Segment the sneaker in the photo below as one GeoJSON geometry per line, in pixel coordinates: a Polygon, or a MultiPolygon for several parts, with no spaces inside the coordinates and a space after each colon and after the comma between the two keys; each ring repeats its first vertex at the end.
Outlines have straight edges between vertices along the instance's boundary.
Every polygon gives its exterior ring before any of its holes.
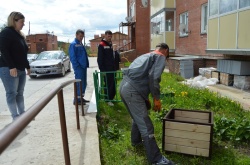
{"type": "Polygon", "coordinates": [[[115,105],[111,102],[106,103],[110,106],[114,106],[115,105]]]}
{"type": "Polygon", "coordinates": [[[152,165],[175,165],[172,161],[168,160],[165,156],[162,156],[162,159],[158,162],[152,165]]]}

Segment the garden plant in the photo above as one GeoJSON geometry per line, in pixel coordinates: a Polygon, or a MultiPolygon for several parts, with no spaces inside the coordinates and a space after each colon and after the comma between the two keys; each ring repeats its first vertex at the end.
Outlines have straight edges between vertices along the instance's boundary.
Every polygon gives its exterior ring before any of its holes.
{"type": "MultiPolygon", "coordinates": [[[[166,157],[172,160],[179,165],[250,165],[250,151],[249,147],[250,137],[250,112],[244,110],[240,104],[228,98],[221,96],[217,93],[212,92],[207,89],[200,89],[186,85],[184,79],[178,75],[167,73],[163,73],[161,83],[161,97],[162,107],[161,111],[157,113],[150,109],[150,116],[153,122],[155,129],[155,134],[159,148],[162,146],[162,120],[169,110],[173,108],[196,110],[201,110],[212,111],[214,115],[213,136],[212,153],[211,160],[205,157],[188,155],[177,153],[166,153],[162,152],[166,157]]],[[[100,115],[98,118],[98,126],[100,142],[101,160],[103,165],[147,165],[146,155],[143,146],[135,147],[131,147],[130,136],[131,120],[130,116],[122,102],[115,103],[113,107],[108,106],[105,102],[101,102],[100,107],[100,115]]],[[[119,84],[116,88],[119,89],[119,84]]]]}

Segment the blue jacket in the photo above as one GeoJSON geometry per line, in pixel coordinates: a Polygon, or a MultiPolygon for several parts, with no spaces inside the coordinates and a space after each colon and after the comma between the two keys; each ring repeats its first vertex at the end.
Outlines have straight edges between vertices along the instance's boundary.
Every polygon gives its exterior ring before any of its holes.
{"type": "Polygon", "coordinates": [[[88,68],[89,66],[89,62],[88,58],[87,53],[83,45],[79,40],[75,39],[70,45],[69,48],[69,52],[70,60],[72,64],[74,70],[75,70],[79,67],[83,68],[84,69],[88,68]]]}

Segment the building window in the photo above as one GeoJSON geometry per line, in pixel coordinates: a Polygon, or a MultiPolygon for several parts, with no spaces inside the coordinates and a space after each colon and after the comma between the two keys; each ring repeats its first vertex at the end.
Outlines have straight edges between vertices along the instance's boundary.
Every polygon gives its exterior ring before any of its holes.
{"type": "Polygon", "coordinates": [[[157,34],[161,33],[165,31],[165,21],[163,21],[164,19],[164,12],[160,13],[162,14],[159,14],[153,18],[151,20],[151,34],[157,34]]]}
{"type": "Polygon", "coordinates": [[[201,10],[201,33],[206,33],[207,31],[207,27],[208,13],[207,15],[208,11],[208,7],[207,3],[205,4],[203,4],[201,10]]]}
{"type": "Polygon", "coordinates": [[[43,41],[43,39],[39,39],[39,41],[43,41]]]}
{"type": "Polygon", "coordinates": [[[229,0],[231,1],[225,0],[220,0],[219,9],[219,13],[221,14],[232,11],[237,9],[237,4],[238,0],[229,0]]]}
{"type": "Polygon", "coordinates": [[[165,22],[165,26],[166,30],[164,31],[174,31],[174,19],[175,21],[174,16],[174,11],[166,11],[165,16],[166,21],[165,22]]]}
{"type": "Polygon", "coordinates": [[[187,12],[180,14],[180,19],[179,32],[179,36],[187,36],[188,34],[188,12],[187,12]]]}
{"type": "Polygon", "coordinates": [[[130,7],[130,16],[133,17],[135,16],[135,3],[134,1],[130,7]]]}
{"type": "Polygon", "coordinates": [[[172,23],[171,19],[167,20],[166,21],[166,31],[172,31],[172,23]]]}
{"type": "Polygon", "coordinates": [[[209,15],[212,16],[218,14],[218,2],[220,1],[216,0],[210,0],[209,3],[210,7],[209,5],[209,15]]]}
{"type": "Polygon", "coordinates": [[[240,8],[249,7],[250,5],[250,0],[240,0],[239,6],[240,8]]]}

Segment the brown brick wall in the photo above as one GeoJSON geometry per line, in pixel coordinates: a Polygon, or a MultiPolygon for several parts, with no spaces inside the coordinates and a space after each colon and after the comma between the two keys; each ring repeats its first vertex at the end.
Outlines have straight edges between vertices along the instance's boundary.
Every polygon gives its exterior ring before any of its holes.
{"type": "Polygon", "coordinates": [[[26,36],[26,40],[29,48],[29,53],[39,53],[43,51],[50,50],[58,50],[58,44],[57,37],[56,35],[48,34],[37,34],[33,35],[30,35],[26,36]]]}
{"type": "Polygon", "coordinates": [[[192,0],[193,1],[187,0],[176,0],[176,31],[177,29],[176,38],[176,54],[201,55],[207,55],[205,51],[207,42],[207,36],[206,34],[202,34],[200,33],[201,29],[201,5],[208,2],[208,0],[198,0],[200,1],[192,0]],[[185,13],[183,12],[188,12],[188,31],[192,31],[190,32],[187,37],[179,37],[179,32],[178,34],[179,29],[180,19],[180,14],[185,13]]]}
{"type": "MultiPolygon", "coordinates": [[[[134,21],[136,22],[135,25],[135,34],[132,35],[132,37],[135,37],[135,43],[133,43],[135,46],[137,56],[147,53],[150,51],[150,1],[147,2],[149,3],[147,8],[143,8],[141,2],[142,1],[131,0],[127,0],[127,4],[128,12],[129,14],[130,4],[133,4],[131,3],[135,2],[135,14],[134,21]]],[[[129,32],[129,36],[131,33],[132,32],[129,32]]],[[[129,28],[130,30],[130,27],[129,28]]]]}

